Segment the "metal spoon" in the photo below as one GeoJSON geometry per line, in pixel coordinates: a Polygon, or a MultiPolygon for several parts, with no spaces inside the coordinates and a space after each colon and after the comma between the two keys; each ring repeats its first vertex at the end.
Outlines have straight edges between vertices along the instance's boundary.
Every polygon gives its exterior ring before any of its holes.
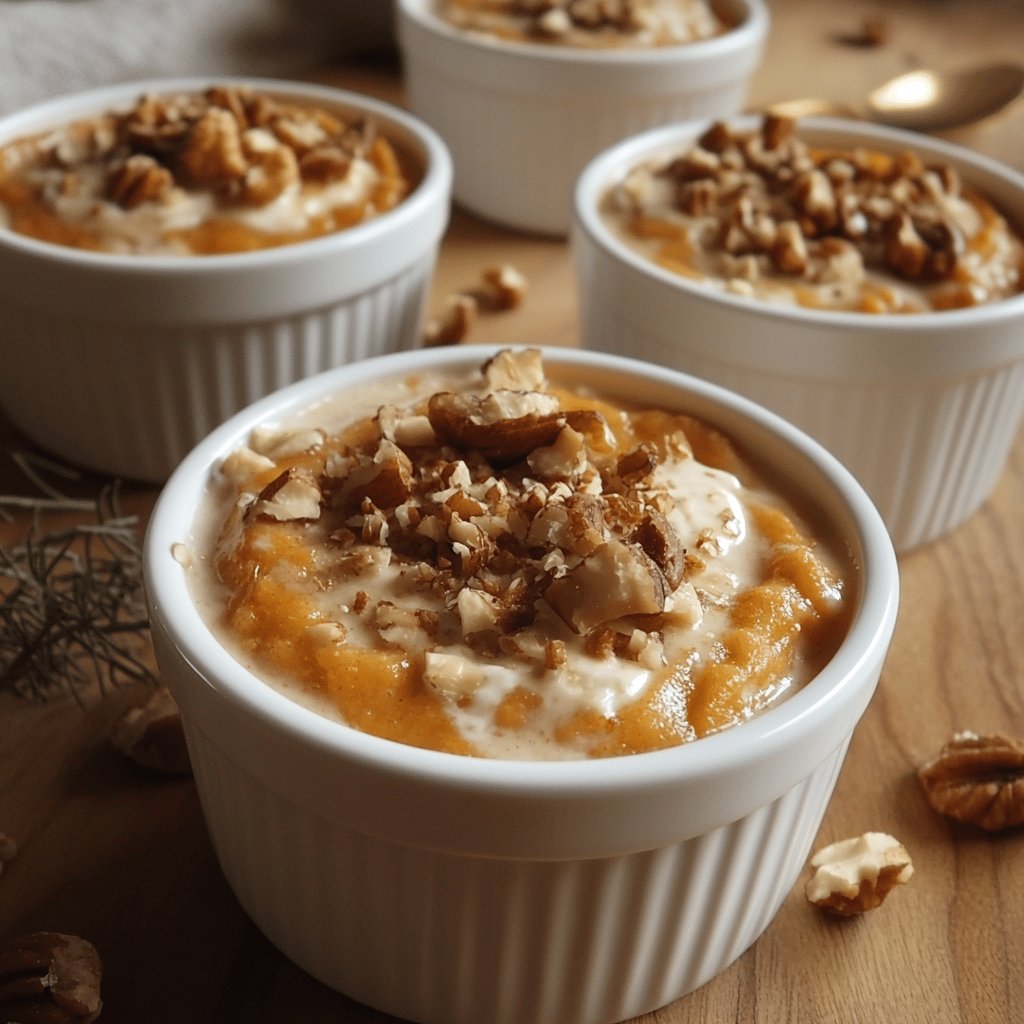
{"type": "Polygon", "coordinates": [[[969,125],[997,113],[1019,97],[1024,89],[1024,66],[1008,63],[998,63],[944,72],[921,69],[902,74],[870,91],[862,110],[846,104],[815,98],[795,99],[770,105],[769,111],[786,116],[831,115],[853,117],[908,130],[925,131],[944,131],[969,125]]]}

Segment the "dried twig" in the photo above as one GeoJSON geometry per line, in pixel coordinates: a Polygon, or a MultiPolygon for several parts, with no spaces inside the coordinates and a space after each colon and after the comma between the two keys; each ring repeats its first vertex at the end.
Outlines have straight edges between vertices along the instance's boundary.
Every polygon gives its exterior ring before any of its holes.
{"type": "Polygon", "coordinates": [[[9,691],[41,701],[56,689],[70,690],[78,700],[93,686],[105,687],[130,681],[153,680],[148,658],[148,620],[142,584],[141,545],[137,517],[125,515],[120,506],[120,485],[115,480],[92,501],[67,498],[38,472],[38,467],[68,475],[60,466],[20,458],[15,460],[46,497],[0,496],[0,513],[10,520],[12,510],[33,513],[25,540],[0,550],[0,692],[9,691]],[[44,516],[55,514],[80,516],[88,511],[95,519],[48,531],[43,528],[44,516]]]}

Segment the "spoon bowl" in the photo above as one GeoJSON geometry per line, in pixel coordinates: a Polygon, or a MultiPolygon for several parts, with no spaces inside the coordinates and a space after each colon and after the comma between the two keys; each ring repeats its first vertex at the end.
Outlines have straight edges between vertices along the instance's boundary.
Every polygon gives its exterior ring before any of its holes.
{"type": "Polygon", "coordinates": [[[973,124],[997,113],[1016,100],[1024,90],[1024,66],[1005,62],[941,72],[928,69],[920,69],[902,74],[878,86],[869,93],[863,107],[812,97],[783,101],[769,106],[771,112],[792,117],[829,115],[857,118],[911,131],[940,132],[973,124]]]}

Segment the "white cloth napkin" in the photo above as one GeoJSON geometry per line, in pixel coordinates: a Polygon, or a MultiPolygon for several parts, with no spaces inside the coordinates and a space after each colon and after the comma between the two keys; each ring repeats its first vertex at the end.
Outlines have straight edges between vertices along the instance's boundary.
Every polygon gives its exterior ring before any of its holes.
{"type": "Polygon", "coordinates": [[[42,100],[96,86],[137,79],[173,76],[244,75],[282,77],[301,75],[340,55],[385,47],[389,41],[391,0],[0,0],[0,115],[42,100]]]}

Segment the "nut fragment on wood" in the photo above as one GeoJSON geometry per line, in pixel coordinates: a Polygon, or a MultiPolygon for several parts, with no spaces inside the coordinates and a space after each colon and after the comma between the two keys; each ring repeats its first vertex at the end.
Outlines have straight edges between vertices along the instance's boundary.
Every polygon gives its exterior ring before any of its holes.
{"type": "Polygon", "coordinates": [[[1024,744],[1014,739],[996,735],[980,736],[970,732],[963,732],[955,735],[940,751],[938,755],[918,769],[918,777],[930,805],[941,814],[960,822],[974,825],[986,831],[997,831],[1024,824],[1024,744]]]}
{"type": "Polygon", "coordinates": [[[423,343],[428,347],[457,344],[465,339],[477,317],[478,303],[474,297],[464,294],[458,294],[449,297],[441,314],[427,323],[424,329],[423,343]]]}
{"type": "Polygon", "coordinates": [[[89,1024],[97,1019],[102,1008],[100,989],[102,963],[96,948],[88,941],[77,936],[49,931],[42,931],[13,937],[0,943],[0,1020],[20,1024],[89,1024]]]}
{"type": "Polygon", "coordinates": [[[482,273],[483,295],[488,303],[500,309],[508,310],[519,306],[525,298],[528,286],[526,277],[510,263],[486,268],[482,273]]]}
{"type": "Polygon", "coordinates": [[[853,47],[874,48],[885,46],[890,40],[892,33],[892,28],[888,19],[881,15],[865,17],[861,23],[858,30],[838,34],[836,38],[839,43],[853,47]]]}
{"type": "Polygon", "coordinates": [[[165,775],[189,775],[191,770],[179,709],[170,693],[165,687],[158,687],[144,704],[130,709],[115,723],[111,735],[113,746],[140,766],[165,775]]]}
{"type": "Polygon", "coordinates": [[[853,916],[878,907],[895,886],[908,882],[913,874],[913,866],[907,850],[893,837],[885,833],[869,832],[861,836],[840,841],[825,847],[812,857],[810,863],[815,872],[806,884],[805,893],[808,901],[825,911],[840,916],[853,916]]]}

